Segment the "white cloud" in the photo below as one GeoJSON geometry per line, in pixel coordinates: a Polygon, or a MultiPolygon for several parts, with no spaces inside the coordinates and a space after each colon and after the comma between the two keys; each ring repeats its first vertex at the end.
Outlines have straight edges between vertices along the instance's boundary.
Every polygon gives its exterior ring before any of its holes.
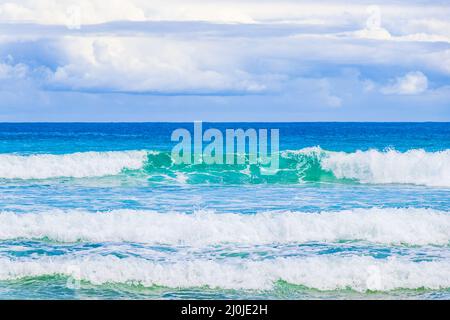
{"type": "Polygon", "coordinates": [[[445,49],[447,50],[442,50],[436,51],[429,53],[425,56],[425,60],[427,65],[440,72],[450,75],[450,49],[445,49]]]}
{"type": "Polygon", "coordinates": [[[387,1],[378,1],[378,6],[370,5],[370,1],[364,2],[353,0],[330,0],[325,3],[320,3],[316,1],[274,0],[257,1],[253,0],[188,0],[76,0],[0,0],[0,20],[20,22],[32,22],[44,24],[52,24],[67,25],[72,16],[71,8],[75,6],[79,7],[81,24],[96,24],[114,21],[206,21],[216,23],[294,23],[336,27],[337,26],[351,26],[360,29],[365,26],[367,30],[379,29],[378,20],[392,29],[388,31],[398,31],[402,34],[415,33],[418,25],[427,24],[427,33],[448,34],[448,32],[438,27],[448,22],[450,11],[448,6],[430,3],[425,4],[405,2],[393,4],[387,1]]]}
{"type": "MultiPolygon", "coordinates": [[[[423,19],[417,20],[414,15],[408,16],[408,18],[394,24],[389,19],[389,14],[387,17],[388,26],[398,34],[393,36],[390,31],[383,24],[381,7],[376,5],[367,7],[367,17],[365,28],[356,31],[340,33],[340,35],[365,39],[369,39],[389,41],[403,41],[426,42],[450,42],[450,33],[447,31],[449,26],[449,22],[430,18],[428,23],[424,22],[423,19]],[[417,28],[418,24],[422,26],[421,28],[417,28]],[[440,26],[442,28],[436,28],[436,25],[440,26]]],[[[402,15],[398,13],[400,19],[402,15]]],[[[404,9],[408,9],[407,5],[404,9]]]]}
{"type": "Polygon", "coordinates": [[[28,67],[24,64],[21,63],[13,65],[4,63],[0,63],[0,80],[9,79],[9,80],[16,79],[22,79],[26,78],[29,72],[29,71],[28,67]]]}
{"type": "Polygon", "coordinates": [[[165,39],[146,37],[103,37],[99,38],[79,37],[69,37],[60,43],[65,53],[68,63],[58,67],[54,73],[49,79],[50,86],[76,90],[139,92],[150,92],[166,94],[183,92],[197,94],[225,92],[234,93],[238,92],[255,93],[265,89],[265,85],[255,77],[239,67],[239,62],[233,52],[229,52],[229,56],[219,56],[226,53],[225,48],[215,46],[203,41],[191,41],[176,39],[165,39]]]}
{"type": "Polygon", "coordinates": [[[342,99],[336,96],[328,96],[327,99],[327,105],[334,108],[341,107],[342,105],[342,99]]]}
{"type": "Polygon", "coordinates": [[[363,38],[371,39],[386,40],[391,39],[391,34],[387,30],[382,27],[381,12],[380,6],[372,5],[368,6],[366,10],[368,15],[366,22],[366,27],[353,33],[356,37],[363,38]]]}
{"type": "Polygon", "coordinates": [[[133,1],[113,0],[106,1],[90,0],[70,1],[72,0],[25,0],[23,1],[0,1],[0,21],[17,22],[31,22],[45,24],[50,24],[67,25],[72,23],[74,8],[78,8],[80,12],[80,23],[85,24],[91,24],[102,23],[110,21],[120,21],[124,20],[135,21],[140,21],[145,20],[145,15],[142,9],[136,6],[133,1]]]}
{"type": "Polygon", "coordinates": [[[410,72],[403,76],[392,80],[390,84],[380,89],[383,94],[389,94],[410,95],[419,94],[425,92],[428,88],[428,79],[423,73],[419,71],[410,72]]]}
{"type": "MultiPolygon", "coordinates": [[[[444,73],[448,71],[437,63],[438,59],[433,48],[428,48],[429,44],[421,44],[399,43],[375,46],[371,43],[347,38],[342,39],[324,37],[317,35],[273,37],[211,37],[195,34],[191,36],[181,35],[133,34],[125,36],[82,34],[47,39],[44,46],[35,47],[37,42],[33,40],[21,39],[21,48],[27,48],[28,53],[40,52],[40,60],[50,60],[52,73],[48,75],[47,88],[95,92],[123,92],[169,94],[238,94],[283,91],[287,82],[297,78],[326,78],[329,72],[335,72],[347,65],[375,68],[382,70],[393,66],[406,70],[420,70],[444,73]],[[53,48],[50,53],[47,48],[53,48]]],[[[15,54],[17,46],[13,40],[0,45],[0,52],[11,53],[19,62],[26,63],[32,60],[28,57],[21,58],[15,54]]],[[[335,106],[343,105],[341,95],[331,94],[340,97],[327,99],[326,105],[335,106]]],[[[381,83],[386,80],[371,79],[375,84],[366,83],[366,91],[379,91],[380,85],[374,88],[376,82],[381,83]]],[[[399,89],[385,88],[384,92],[409,92],[398,84],[399,89]]],[[[395,87],[395,80],[386,87],[395,87]]]]}
{"type": "MultiPolygon", "coordinates": [[[[45,78],[42,82],[47,89],[58,89],[70,91],[172,94],[234,94],[279,93],[286,89],[286,84],[300,78],[313,82],[317,79],[326,78],[349,65],[359,68],[376,68],[380,70],[394,66],[401,70],[421,70],[427,74],[440,73],[447,77],[450,73],[448,45],[422,42],[446,40],[447,31],[438,36],[443,14],[450,10],[436,6],[425,8],[412,4],[370,6],[336,1],[323,5],[311,2],[285,1],[281,2],[244,0],[240,1],[192,1],[170,0],[166,1],[122,0],[82,0],[77,2],[65,0],[26,0],[18,2],[7,2],[0,0],[0,19],[16,22],[30,22],[76,26],[78,22],[68,18],[78,10],[68,10],[79,4],[81,24],[88,24],[127,20],[129,22],[70,31],[60,28],[49,36],[32,30],[36,25],[24,30],[24,36],[13,34],[0,37],[0,60],[6,54],[16,55],[15,50],[19,50],[17,64],[0,65],[0,78],[20,74],[20,70],[35,68],[28,56],[38,56],[38,63],[51,59],[49,70],[43,73],[45,78]],[[199,26],[194,22],[184,22],[159,31],[160,23],[144,24],[132,22],[152,20],[201,21],[236,23],[216,26],[220,30],[230,30],[227,35],[211,32],[212,25],[203,24],[201,32],[177,33],[185,26],[199,26]],[[404,21],[421,15],[435,17],[432,24],[423,34],[417,32],[417,22],[403,29],[395,25],[396,18],[404,21]],[[278,26],[285,23],[312,24],[326,27],[321,32],[310,31],[293,34],[291,30],[301,30],[301,27],[278,26]],[[34,50],[33,44],[43,39],[52,44],[45,47],[58,48],[50,54],[47,49],[34,50]],[[337,26],[345,26],[354,31],[335,32],[337,26]],[[290,30],[285,34],[272,34],[273,30],[290,30]],[[248,36],[248,30],[253,30],[252,36],[248,36]],[[365,39],[377,39],[377,43],[365,39]],[[395,34],[392,30],[402,31],[395,34]]],[[[362,88],[366,92],[405,95],[419,94],[427,90],[429,80],[422,72],[411,72],[383,86],[382,71],[377,79],[366,80],[362,88]]],[[[350,99],[331,86],[319,87],[320,104],[336,108],[343,105],[350,99]]],[[[56,30],[45,26],[36,30],[56,30]]]]}

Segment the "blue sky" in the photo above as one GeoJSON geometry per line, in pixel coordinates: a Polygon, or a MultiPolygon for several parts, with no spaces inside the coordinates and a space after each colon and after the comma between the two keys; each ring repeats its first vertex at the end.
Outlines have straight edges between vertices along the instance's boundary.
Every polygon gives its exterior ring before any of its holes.
{"type": "Polygon", "coordinates": [[[266,0],[216,1],[83,0],[79,1],[53,0],[0,1],[0,121],[332,121],[450,121],[450,4],[445,1],[270,1],[266,0]]]}

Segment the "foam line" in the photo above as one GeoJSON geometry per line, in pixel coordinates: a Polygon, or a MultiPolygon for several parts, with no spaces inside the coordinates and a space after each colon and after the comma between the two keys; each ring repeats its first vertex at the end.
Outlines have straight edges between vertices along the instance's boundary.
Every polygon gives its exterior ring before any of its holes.
{"type": "Polygon", "coordinates": [[[209,211],[199,211],[194,214],[170,213],[160,213],[151,211],[117,210],[109,212],[89,212],[76,210],[64,212],[56,210],[47,212],[29,213],[0,212],[0,239],[38,239],[47,238],[60,242],[88,241],[93,242],[110,242],[119,241],[160,244],[201,246],[225,243],[252,244],[291,243],[302,243],[316,241],[330,242],[344,240],[360,240],[386,244],[429,245],[450,245],[450,213],[437,210],[412,208],[398,209],[387,208],[383,209],[373,208],[371,209],[359,209],[336,212],[309,213],[297,212],[267,212],[254,215],[236,214],[220,214],[209,211]]]}
{"type": "Polygon", "coordinates": [[[72,177],[76,178],[91,177],[96,177],[119,174],[123,169],[138,169],[142,167],[147,157],[146,151],[121,151],[117,152],[89,152],[59,155],[48,154],[44,154],[24,156],[8,154],[0,154],[0,178],[13,179],[42,179],[62,177],[72,177]]]}
{"type": "Polygon", "coordinates": [[[450,263],[443,261],[413,262],[393,258],[384,260],[367,257],[337,257],[281,258],[271,260],[257,261],[234,259],[220,262],[209,260],[182,261],[168,264],[135,258],[127,258],[121,259],[113,256],[75,258],[59,257],[35,259],[22,259],[16,260],[0,259],[0,280],[13,280],[30,277],[61,275],[73,277],[74,280],[84,280],[96,285],[111,283],[120,283],[150,287],[157,285],[174,288],[187,288],[208,286],[212,288],[231,289],[264,290],[273,289],[276,282],[281,280],[291,284],[322,290],[335,290],[350,289],[362,292],[369,290],[386,291],[398,289],[439,289],[450,288],[450,263]]]}

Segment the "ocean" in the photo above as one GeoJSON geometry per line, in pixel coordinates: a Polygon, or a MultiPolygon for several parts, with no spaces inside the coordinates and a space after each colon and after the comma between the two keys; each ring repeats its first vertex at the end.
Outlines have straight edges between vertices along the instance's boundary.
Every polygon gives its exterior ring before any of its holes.
{"type": "Polygon", "coordinates": [[[203,123],[204,129],[279,129],[279,168],[274,175],[265,175],[257,164],[239,165],[174,164],[170,153],[176,143],[171,140],[171,133],[178,128],[193,129],[193,123],[2,123],[0,127],[0,299],[412,299],[450,299],[450,123],[203,123]]]}

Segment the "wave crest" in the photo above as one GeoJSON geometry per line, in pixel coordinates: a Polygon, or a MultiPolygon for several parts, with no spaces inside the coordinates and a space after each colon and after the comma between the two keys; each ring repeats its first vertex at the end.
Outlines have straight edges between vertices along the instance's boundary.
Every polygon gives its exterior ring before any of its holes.
{"type": "Polygon", "coordinates": [[[63,177],[72,177],[76,178],[95,177],[120,174],[124,169],[138,169],[142,167],[147,158],[147,152],[143,151],[118,151],[116,152],[89,152],[59,155],[47,154],[41,154],[25,156],[6,154],[0,155],[0,178],[13,179],[43,179],[63,177]]]}
{"type": "Polygon", "coordinates": [[[410,150],[406,152],[399,152],[394,150],[380,151],[376,150],[358,151],[352,153],[328,151],[316,147],[292,151],[284,151],[280,153],[280,168],[272,175],[265,174],[265,166],[258,164],[229,165],[185,164],[174,164],[170,152],[132,151],[102,152],[90,152],[61,155],[38,155],[22,156],[6,154],[0,155],[0,178],[13,179],[42,179],[64,177],[72,177],[76,178],[108,176],[124,173],[128,170],[138,170],[152,182],[172,182],[192,184],[212,183],[237,184],[258,184],[262,183],[287,184],[296,184],[304,182],[362,183],[373,184],[411,184],[438,187],[450,187],[450,150],[435,152],[427,152],[423,150],[410,150]]]}
{"type": "Polygon", "coordinates": [[[300,212],[260,213],[254,215],[234,214],[221,214],[205,211],[200,211],[194,214],[170,213],[160,213],[148,211],[118,210],[105,213],[84,212],[75,210],[67,212],[59,211],[43,213],[31,213],[21,214],[10,212],[0,212],[0,239],[40,239],[47,238],[54,241],[63,242],[89,241],[94,242],[112,242],[119,241],[158,244],[203,246],[223,243],[254,244],[324,242],[331,242],[347,240],[356,240],[387,244],[428,245],[450,245],[450,213],[427,209],[374,209],[358,209],[338,212],[304,213],[300,212]]]}
{"type": "Polygon", "coordinates": [[[162,153],[150,156],[144,170],[153,178],[167,179],[185,183],[214,183],[247,184],[269,183],[296,184],[304,182],[319,182],[348,183],[355,182],[371,184],[411,184],[438,187],[450,187],[450,150],[435,152],[427,152],[423,150],[411,150],[402,153],[394,150],[380,151],[376,150],[358,151],[352,153],[328,151],[324,150],[319,147],[314,147],[293,151],[284,151],[280,153],[280,167],[273,176],[264,174],[265,167],[259,164],[241,165],[174,165],[169,153],[162,153]]]}
{"type": "Polygon", "coordinates": [[[13,280],[28,277],[59,275],[70,276],[77,280],[84,280],[96,285],[111,283],[123,283],[133,285],[142,285],[147,287],[160,286],[175,288],[190,288],[207,286],[211,288],[255,290],[271,290],[279,280],[292,284],[322,290],[341,290],[350,289],[361,292],[370,290],[387,291],[398,289],[443,289],[450,288],[450,263],[443,261],[433,261],[413,262],[401,259],[390,258],[383,260],[366,257],[322,257],[294,258],[281,258],[259,261],[232,259],[224,261],[200,260],[169,263],[163,263],[135,258],[119,258],[111,256],[100,256],[75,258],[61,257],[16,260],[0,259],[0,280],[13,280]]]}
{"type": "Polygon", "coordinates": [[[423,150],[410,150],[403,153],[393,150],[382,152],[375,150],[368,151],[358,151],[354,153],[334,152],[325,152],[321,161],[322,169],[331,171],[337,179],[354,179],[364,183],[389,184],[393,183],[398,184],[411,184],[441,187],[445,187],[450,186],[450,150],[431,153],[423,150]]]}

